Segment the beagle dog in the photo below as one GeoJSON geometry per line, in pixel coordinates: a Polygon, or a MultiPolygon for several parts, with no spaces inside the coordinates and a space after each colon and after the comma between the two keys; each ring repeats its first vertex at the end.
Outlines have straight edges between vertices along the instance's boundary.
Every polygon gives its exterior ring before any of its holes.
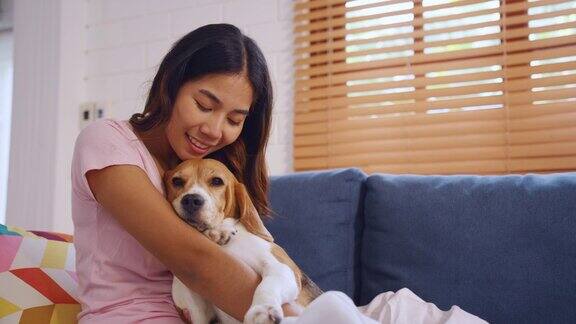
{"type": "MultiPolygon", "coordinates": [[[[244,318],[244,323],[257,324],[279,323],[283,317],[282,304],[295,301],[304,308],[322,292],[298,267],[281,247],[275,244],[272,236],[265,227],[243,184],[239,182],[225,165],[218,161],[210,159],[195,159],[185,161],[172,170],[166,172],[164,178],[168,200],[181,219],[221,246],[227,252],[245,262],[260,275],[262,279],[254,294],[251,306],[244,318]]],[[[174,302],[194,324],[215,323],[239,323],[234,319],[186,287],[178,278],[174,277],[172,291],[174,302]]]]}

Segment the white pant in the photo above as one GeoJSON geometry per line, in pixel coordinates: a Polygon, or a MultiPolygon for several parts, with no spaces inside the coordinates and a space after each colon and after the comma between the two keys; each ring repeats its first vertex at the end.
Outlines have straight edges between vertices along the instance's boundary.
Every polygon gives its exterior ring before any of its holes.
{"type": "Polygon", "coordinates": [[[389,323],[400,324],[406,323],[415,324],[438,324],[442,323],[453,324],[478,324],[487,322],[462,310],[458,306],[454,306],[446,312],[439,309],[434,304],[425,302],[406,287],[396,292],[386,292],[378,295],[368,304],[357,308],[351,299],[342,292],[330,291],[321,295],[306,308],[299,317],[287,317],[280,323],[285,324],[367,324],[389,323]]]}

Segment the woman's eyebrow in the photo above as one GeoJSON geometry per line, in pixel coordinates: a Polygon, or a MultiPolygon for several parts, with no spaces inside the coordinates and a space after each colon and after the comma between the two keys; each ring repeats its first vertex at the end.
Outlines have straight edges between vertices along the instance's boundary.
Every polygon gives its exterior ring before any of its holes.
{"type": "Polygon", "coordinates": [[[235,109],[234,112],[237,113],[241,114],[245,116],[248,116],[249,112],[248,110],[240,109],[235,109]]]}
{"type": "MultiPolygon", "coordinates": [[[[200,89],[199,92],[203,94],[213,101],[217,104],[222,104],[222,102],[218,97],[208,90],[204,89],[200,89]]],[[[247,116],[249,114],[249,110],[243,109],[235,109],[234,112],[237,113],[247,116]]]]}
{"type": "Polygon", "coordinates": [[[220,99],[215,95],[209,91],[205,89],[200,89],[199,92],[203,94],[209,98],[217,104],[221,104],[222,103],[220,99]]]}

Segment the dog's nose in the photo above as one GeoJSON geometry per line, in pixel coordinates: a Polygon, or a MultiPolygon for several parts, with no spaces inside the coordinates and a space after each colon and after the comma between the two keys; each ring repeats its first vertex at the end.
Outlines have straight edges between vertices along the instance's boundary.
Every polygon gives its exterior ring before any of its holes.
{"type": "Polygon", "coordinates": [[[181,202],[182,208],[191,213],[195,212],[202,207],[205,201],[205,200],[201,195],[197,194],[187,194],[182,198],[181,202]]]}

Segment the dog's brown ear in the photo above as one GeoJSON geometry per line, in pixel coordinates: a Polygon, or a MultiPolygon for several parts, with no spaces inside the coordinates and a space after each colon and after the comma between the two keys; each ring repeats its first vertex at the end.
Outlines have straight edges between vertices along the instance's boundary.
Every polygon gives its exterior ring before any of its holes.
{"type": "Polygon", "coordinates": [[[164,190],[166,194],[168,200],[171,201],[172,197],[171,196],[172,190],[170,184],[171,179],[173,174],[174,174],[174,170],[168,170],[164,172],[163,179],[164,190]]]}
{"type": "Polygon", "coordinates": [[[236,196],[235,191],[236,193],[236,182],[237,182],[234,178],[234,184],[226,186],[225,195],[225,202],[224,213],[225,217],[240,218],[237,205],[236,196]]]}
{"type": "Polygon", "coordinates": [[[236,181],[234,188],[236,201],[236,208],[239,220],[248,231],[270,242],[273,242],[273,237],[265,227],[254,205],[253,204],[245,187],[242,183],[236,181]]]}

